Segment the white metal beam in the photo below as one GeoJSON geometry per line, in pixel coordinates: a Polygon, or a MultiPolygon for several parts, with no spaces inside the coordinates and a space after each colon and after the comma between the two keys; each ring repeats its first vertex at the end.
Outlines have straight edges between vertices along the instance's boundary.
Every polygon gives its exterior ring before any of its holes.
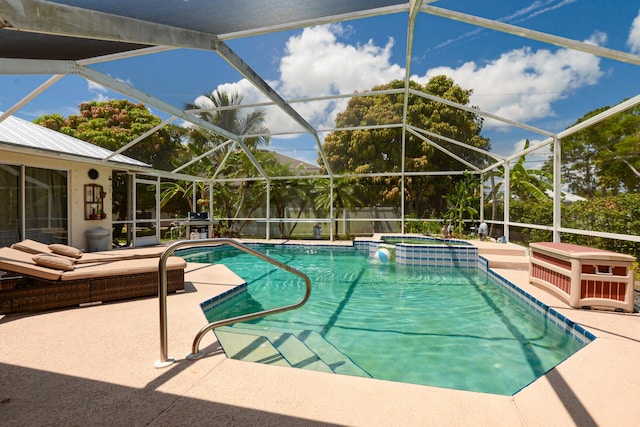
{"type": "Polygon", "coordinates": [[[440,135],[436,133],[412,126],[409,127],[417,132],[424,134],[433,138],[437,138],[461,147],[487,156],[488,157],[498,160],[504,160],[504,157],[498,155],[479,148],[456,140],[445,136],[440,135]]]}
{"type": "Polygon", "coordinates": [[[152,128],[118,149],[108,156],[103,159],[108,160],[117,155],[127,150],[146,138],[147,136],[151,135],[155,132],[171,122],[178,117],[172,116],[152,128]]]}
{"type": "Polygon", "coordinates": [[[213,153],[218,150],[235,141],[231,139],[229,139],[224,142],[218,145],[204,153],[192,159],[186,163],[175,169],[171,172],[177,172],[197,162],[213,153]]]}
{"type": "Polygon", "coordinates": [[[620,103],[592,117],[566,129],[563,131],[558,133],[558,138],[564,138],[572,134],[580,131],[609,118],[614,115],[632,108],[640,104],[640,95],[636,95],[636,96],[620,103]]]}
{"type": "Polygon", "coordinates": [[[448,150],[421,134],[415,131],[411,128],[407,128],[408,132],[428,143],[435,148],[468,167],[477,172],[480,172],[480,169],[476,166],[463,159],[455,154],[448,150]]]}
{"type": "Polygon", "coordinates": [[[360,11],[342,14],[333,15],[278,25],[270,26],[247,30],[220,34],[218,36],[220,40],[225,40],[250,37],[283,31],[292,30],[313,26],[322,25],[338,22],[365,18],[402,12],[406,12],[408,8],[408,4],[400,4],[391,6],[372,9],[368,9],[360,11]]]}
{"type": "Polygon", "coordinates": [[[58,74],[62,75],[71,73],[71,69],[76,64],[72,61],[48,60],[33,59],[3,58],[0,61],[0,74],[13,75],[20,75],[39,74],[43,75],[58,74]]]}
{"type": "Polygon", "coordinates": [[[26,96],[5,111],[0,115],[0,123],[10,116],[47,89],[63,77],[65,76],[57,74],[51,77],[37,88],[31,92],[26,96]]]}
{"type": "Polygon", "coordinates": [[[440,97],[412,89],[411,88],[410,93],[414,94],[433,101],[445,104],[464,111],[470,112],[479,116],[491,118],[498,121],[517,127],[537,133],[545,136],[554,137],[555,133],[531,126],[514,120],[508,119],[492,113],[487,112],[452,101],[444,99],[440,97]]]}
{"type": "Polygon", "coordinates": [[[429,14],[467,23],[473,25],[498,31],[525,38],[579,51],[598,56],[638,65],[640,65],[640,55],[636,55],[612,49],[601,47],[594,44],[578,41],[570,39],[501,22],[432,6],[424,5],[421,10],[429,14]]]}
{"type": "Polygon", "coordinates": [[[240,141],[240,137],[222,128],[195,116],[186,114],[181,110],[167,103],[134,88],[122,82],[88,67],[78,65],[75,68],[75,73],[87,79],[101,84],[115,91],[131,97],[182,119],[210,130],[228,139],[236,140],[247,156],[262,175],[268,179],[268,176],[262,167],[244,143],[240,141]]]}
{"type": "Polygon", "coordinates": [[[329,174],[332,174],[331,169],[321,144],[318,134],[314,127],[310,124],[293,108],[270,86],[263,80],[261,76],[252,69],[247,63],[222,41],[218,41],[215,45],[215,49],[222,58],[224,59],[240,73],[268,98],[275,102],[278,107],[313,136],[319,153],[329,174]]]}
{"type": "Polygon", "coordinates": [[[47,34],[128,43],[153,46],[168,46],[197,49],[211,50],[216,39],[214,35],[150,22],[57,3],[32,0],[14,0],[10,1],[0,1],[0,28],[47,34]]]}

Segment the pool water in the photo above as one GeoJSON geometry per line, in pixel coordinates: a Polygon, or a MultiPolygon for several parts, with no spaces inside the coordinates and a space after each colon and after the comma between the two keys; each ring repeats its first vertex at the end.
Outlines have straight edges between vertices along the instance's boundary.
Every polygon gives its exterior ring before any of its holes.
{"type": "MultiPolygon", "coordinates": [[[[308,274],[314,287],[309,302],[300,309],[249,322],[264,329],[315,331],[373,378],[456,389],[507,395],[512,395],[581,348],[584,344],[561,329],[549,318],[533,310],[486,273],[476,269],[439,269],[378,263],[365,253],[352,250],[296,246],[259,246],[255,249],[308,274]]],[[[210,321],[297,302],[304,294],[304,283],[298,277],[230,247],[206,249],[180,255],[189,261],[223,263],[248,283],[247,292],[210,312],[208,316],[210,321]]]]}

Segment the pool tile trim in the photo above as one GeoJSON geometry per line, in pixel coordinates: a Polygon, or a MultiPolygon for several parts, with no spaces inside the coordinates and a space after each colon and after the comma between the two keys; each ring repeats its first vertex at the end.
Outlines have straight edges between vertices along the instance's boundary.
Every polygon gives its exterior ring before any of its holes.
{"type": "Polygon", "coordinates": [[[214,297],[204,301],[199,304],[205,316],[211,311],[220,307],[228,303],[239,296],[247,292],[248,284],[245,282],[214,297]]]}

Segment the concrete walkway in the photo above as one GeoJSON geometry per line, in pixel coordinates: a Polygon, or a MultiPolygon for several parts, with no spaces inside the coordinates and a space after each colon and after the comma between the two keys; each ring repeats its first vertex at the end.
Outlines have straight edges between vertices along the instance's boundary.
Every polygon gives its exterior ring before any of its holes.
{"type": "Polygon", "coordinates": [[[597,426],[635,425],[640,418],[640,407],[637,402],[640,385],[640,370],[635,368],[640,356],[640,317],[636,314],[572,310],[547,293],[528,284],[527,272],[503,269],[498,272],[597,335],[597,340],[514,396],[501,396],[436,388],[244,362],[225,358],[212,333],[204,338],[201,347],[207,353],[203,359],[191,362],[185,359],[196,333],[207,322],[197,304],[238,284],[241,280],[225,267],[188,264],[187,292],[169,296],[169,354],[177,361],[166,369],[155,369],[152,364],[159,358],[159,322],[158,300],[154,298],[34,314],[0,316],[0,423],[4,426],[44,425],[164,426],[197,425],[235,426],[252,425],[278,426],[297,425],[407,426],[597,426]]]}

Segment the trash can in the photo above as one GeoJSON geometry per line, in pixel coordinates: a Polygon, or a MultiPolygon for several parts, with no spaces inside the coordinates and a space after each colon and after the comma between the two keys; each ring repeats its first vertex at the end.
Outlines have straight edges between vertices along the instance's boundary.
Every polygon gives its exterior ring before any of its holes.
{"type": "Polygon", "coordinates": [[[101,227],[97,227],[86,231],[86,235],[88,244],[88,251],[91,252],[101,251],[105,251],[110,249],[110,230],[105,229],[101,227]]]}

